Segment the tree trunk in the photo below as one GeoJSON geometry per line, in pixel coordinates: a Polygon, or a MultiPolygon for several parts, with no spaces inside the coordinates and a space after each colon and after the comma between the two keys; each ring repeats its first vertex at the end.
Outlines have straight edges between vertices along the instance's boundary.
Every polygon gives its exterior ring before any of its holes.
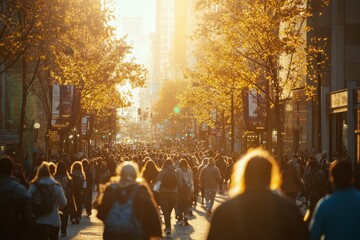
{"type": "Polygon", "coordinates": [[[222,132],[221,136],[222,140],[222,147],[224,152],[228,151],[227,150],[226,137],[226,128],[225,113],[223,110],[221,115],[222,117],[222,132]]]}
{"type": "Polygon", "coordinates": [[[235,136],[234,132],[235,128],[234,117],[234,94],[232,91],[231,96],[231,153],[234,153],[234,147],[235,143],[234,134],[235,136]]]}
{"type": "Polygon", "coordinates": [[[24,133],[24,129],[26,114],[27,93],[27,63],[25,58],[23,55],[22,60],[22,102],[21,106],[20,119],[18,129],[19,140],[18,149],[18,153],[17,155],[19,160],[22,165],[23,163],[23,147],[24,133]]]}
{"type": "Polygon", "coordinates": [[[282,125],[281,108],[282,106],[279,100],[280,99],[276,99],[274,109],[275,107],[275,114],[276,118],[275,122],[277,131],[277,152],[276,150],[277,160],[279,164],[280,162],[283,154],[283,150],[282,133],[282,125]]]}

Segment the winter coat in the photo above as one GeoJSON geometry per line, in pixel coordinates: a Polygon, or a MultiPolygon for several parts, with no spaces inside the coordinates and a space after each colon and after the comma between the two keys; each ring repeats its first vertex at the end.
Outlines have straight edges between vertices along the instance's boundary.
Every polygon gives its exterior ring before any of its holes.
{"type": "MultiPolygon", "coordinates": [[[[157,206],[149,192],[148,188],[143,185],[141,185],[138,189],[136,194],[133,200],[133,206],[135,215],[141,226],[143,231],[144,235],[143,239],[148,239],[151,237],[160,237],[162,233],[161,228],[161,224],[158,210],[157,206]]],[[[126,191],[126,194],[118,194],[114,188],[108,187],[106,188],[101,202],[98,207],[98,212],[97,217],[104,222],[105,222],[108,215],[112,207],[117,200],[121,203],[125,203],[130,196],[135,186],[134,184],[122,186],[119,184],[120,189],[126,191]]]]}
{"type": "MultiPolygon", "coordinates": [[[[40,216],[36,219],[36,223],[39,224],[43,224],[52,226],[56,227],[60,227],[60,222],[59,209],[61,209],[65,207],[67,203],[67,199],[66,198],[63,190],[59,183],[52,178],[48,177],[45,178],[41,178],[36,181],[40,183],[41,184],[46,184],[50,185],[52,184],[54,185],[52,193],[53,194],[54,204],[53,210],[51,213],[41,216],[40,216]]],[[[35,191],[36,186],[32,183],[29,190],[32,195],[35,191]]]]}
{"type": "Polygon", "coordinates": [[[205,188],[210,188],[214,189],[218,187],[218,185],[221,181],[221,177],[219,169],[213,164],[208,164],[206,167],[201,170],[200,175],[200,185],[205,188]]]}
{"type": "Polygon", "coordinates": [[[276,194],[267,189],[247,189],[244,193],[224,203],[217,208],[213,216],[210,230],[208,236],[208,240],[218,239],[227,240],[237,239],[268,240],[309,240],[309,235],[305,223],[303,222],[301,213],[295,203],[276,194]]]}
{"type": "Polygon", "coordinates": [[[29,233],[33,222],[32,213],[31,195],[23,185],[19,183],[19,181],[7,175],[0,175],[0,215],[2,216],[0,219],[0,229],[1,239],[14,240],[18,240],[23,239],[24,235],[29,233]]]}

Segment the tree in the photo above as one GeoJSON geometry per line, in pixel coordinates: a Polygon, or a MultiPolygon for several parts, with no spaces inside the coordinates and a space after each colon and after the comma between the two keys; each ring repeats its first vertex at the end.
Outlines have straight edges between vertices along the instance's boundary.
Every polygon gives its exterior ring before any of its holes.
{"type": "Polygon", "coordinates": [[[41,63],[46,57],[43,53],[42,49],[46,48],[48,43],[54,42],[57,35],[62,30],[62,26],[65,21],[64,16],[67,6],[66,1],[59,1],[53,0],[47,1],[43,0],[37,1],[30,0],[26,1],[22,0],[15,0],[13,1],[4,1],[3,8],[0,14],[0,18],[2,23],[1,28],[0,41],[0,52],[3,53],[0,58],[2,67],[0,74],[12,67],[16,65],[21,68],[22,99],[20,116],[20,120],[18,126],[19,141],[18,154],[20,160],[23,156],[23,137],[26,114],[26,108],[28,95],[31,90],[32,86],[36,79],[41,63]]]}
{"type": "Polygon", "coordinates": [[[14,0],[5,2],[0,13],[0,60],[1,65],[0,74],[16,64],[21,65],[22,79],[22,99],[20,119],[18,128],[19,132],[19,138],[18,157],[22,159],[23,139],[23,128],[26,117],[27,98],[30,90],[42,100],[45,111],[50,115],[50,90],[52,84],[70,84],[76,86],[81,95],[82,107],[82,112],[106,116],[114,109],[129,104],[117,90],[117,85],[129,82],[134,86],[143,86],[146,72],[143,67],[135,63],[133,59],[129,60],[130,48],[124,39],[115,38],[113,28],[109,26],[108,21],[113,17],[112,13],[102,7],[102,1],[82,0],[14,0]]]}
{"type": "Polygon", "coordinates": [[[56,64],[51,70],[51,75],[56,83],[75,85],[81,94],[81,107],[84,112],[95,113],[99,116],[106,115],[109,109],[118,108],[129,105],[125,97],[117,90],[117,86],[128,82],[134,87],[143,86],[146,78],[146,70],[141,65],[137,64],[130,57],[131,49],[124,38],[119,39],[114,36],[114,31],[113,27],[109,26],[108,21],[113,17],[111,12],[104,9],[100,9],[100,1],[82,0],[72,1],[67,14],[69,29],[60,37],[58,46],[53,48],[53,52],[56,64]],[[73,52],[70,58],[64,51],[65,46],[70,46],[73,52]]]}
{"type": "Polygon", "coordinates": [[[181,105],[190,108],[199,123],[206,123],[208,126],[222,129],[222,139],[223,147],[226,148],[226,136],[227,128],[230,127],[231,139],[231,151],[234,151],[235,134],[234,133],[235,117],[241,109],[241,91],[243,84],[231,66],[233,62],[229,53],[233,50],[227,46],[226,43],[219,38],[204,38],[200,37],[197,43],[197,47],[194,53],[197,60],[196,64],[192,68],[187,70],[185,75],[192,83],[193,87],[189,89],[180,96],[181,105]],[[215,110],[217,114],[215,119],[211,113],[215,110]]]}
{"type": "MultiPolygon", "coordinates": [[[[212,39],[216,42],[220,41],[224,43],[227,59],[226,70],[230,70],[239,79],[250,88],[254,88],[265,96],[276,117],[274,127],[277,131],[277,155],[282,156],[282,143],[283,121],[280,117],[284,100],[291,97],[293,89],[305,84],[307,52],[305,34],[310,28],[306,26],[306,19],[311,16],[313,9],[303,0],[290,1],[286,0],[220,0],[208,1],[199,1],[198,8],[201,20],[195,35],[212,39]]],[[[213,54],[221,55],[222,49],[214,48],[213,54]]],[[[319,1],[324,5],[327,1],[319,1]]]]}
{"type": "Polygon", "coordinates": [[[159,94],[159,98],[155,105],[155,114],[153,118],[153,123],[164,123],[166,120],[169,124],[168,128],[175,131],[181,131],[185,130],[184,127],[186,128],[189,120],[191,117],[189,112],[186,108],[182,108],[180,105],[179,96],[185,91],[189,88],[189,82],[182,80],[166,80],[163,85],[161,89],[159,94]]]}

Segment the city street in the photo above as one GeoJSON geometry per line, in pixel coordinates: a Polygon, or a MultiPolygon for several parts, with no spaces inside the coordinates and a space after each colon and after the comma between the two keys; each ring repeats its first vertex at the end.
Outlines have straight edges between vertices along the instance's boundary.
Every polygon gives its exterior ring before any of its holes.
{"type": "MultiPolygon", "coordinates": [[[[206,215],[205,211],[202,205],[198,204],[196,208],[193,208],[193,216],[189,218],[189,226],[185,226],[180,222],[176,222],[174,210],[172,216],[172,226],[173,224],[172,235],[163,239],[206,239],[207,234],[209,226],[209,219],[206,215]]],[[[93,210],[93,214],[89,217],[84,214],[79,225],[74,225],[69,223],[67,231],[68,231],[67,237],[60,239],[73,240],[98,240],[102,239],[103,228],[103,224],[100,220],[96,218],[96,210],[93,210]]],[[[222,202],[226,200],[227,196],[226,195],[218,194],[215,200],[215,204],[214,209],[222,202]]]]}

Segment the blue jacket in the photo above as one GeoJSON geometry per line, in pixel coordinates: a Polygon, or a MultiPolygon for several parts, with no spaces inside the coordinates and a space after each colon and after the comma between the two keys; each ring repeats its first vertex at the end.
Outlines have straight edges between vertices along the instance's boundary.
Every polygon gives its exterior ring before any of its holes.
{"type": "Polygon", "coordinates": [[[312,240],[319,240],[323,234],[326,240],[360,240],[360,229],[359,225],[360,215],[360,192],[352,188],[342,190],[339,190],[330,195],[323,198],[319,201],[315,209],[310,225],[310,231],[312,240]]]}

